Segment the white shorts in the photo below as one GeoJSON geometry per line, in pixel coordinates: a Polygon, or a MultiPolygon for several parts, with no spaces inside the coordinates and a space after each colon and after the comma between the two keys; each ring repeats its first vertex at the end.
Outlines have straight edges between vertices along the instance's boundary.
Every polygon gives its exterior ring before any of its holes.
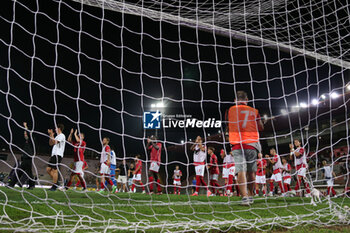
{"type": "Polygon", "coordinates": [[[333,179],[328,179],[327,182],[327,187],[332,187],[334,184],[334,179],[332,178],[333,179]]]}
{"type": "Polygon", "coordinates": [[[285,183],[290,185],[291,183],[291,178],[286,178],[288,179],[284,179],[283,182],[284,183],[285,183]]]}
{"type": "Polygon", "coordinates": [[[159,169],[160,166],[159,166],[158,162],[156,162],[152,161],[150,167],[150,171],[152,171],[158,173],[159,169]]]}
{"type": "Polygon", "coordinates": [[[223,168],[222,178],[227,179],[229,175],[229,169],[225,168],[223,168]]]}
{"type": "Polygon", "coordinates": [[[218,176],[220,175],[216,174],[211,174],[210,176],[210,180],[213,180],[218,181],[218,176]]]}
{"type": "Polygon", "coordinates": [[[297,171],[297,175],[299,176],[306,177],[306,168],[303,167],[301,168],[297,171]]]}
{"type": "Polygon", "coordinates": [[[204,176],[205,165],[196,165],[195,167],[196,175],[199,176],[204,176]]]}
{"type": "Polygon", "coordinates": [[[101,165],[100,172],[101,176],[103,174],[104,175],[108,175],[109,177],[110,171],[110,170],[108,166],[106,164],[102,163],[101,165]]]}
{"type": "Polygon", "coordinates": [[[266,184],[266,176],[265,175],[261,176],[258,176],[257,174],[256,179],[256,183],[259,184],[266,184]]]}
{"type": "Polygon", "coordinates": [[[277,174],[273,174],[270,179],[276,182],[281,182],[282,181],[282,177],[281,173],[275,173],[277,174]]]}
{"type": "Polygon", "coordinates": [[[141,181],[141,174],[134,174],[133,176],[133,180],[137,181],[141,181]]]}
{"type": "Polygon", "coordinates": [[[235,166],[231,167],[227,170],[229,170],[229,175],[233,175],[235,178],[235,166]]]}
{"type": "Polygon", "coordinates": [[[117,181],[119,183],[121,183],[126,184],[127,180],[127,178],[128,177],[124,176],[119,175],[117,181]]]}
{"type": "Polygon", "coordinates": [[[181,181],[178,181],[174,180],[173,183],[173,185],[181,185],[181,181]]]}
{"type": "Polygon", "coordinates": [[[83,172],[82,168],[84,164],[82,161],[76,161],[74,164],[74,168],[75,168],[73,172],[73,173],[77,174],[81,174],[82,176],[83,172]]]}

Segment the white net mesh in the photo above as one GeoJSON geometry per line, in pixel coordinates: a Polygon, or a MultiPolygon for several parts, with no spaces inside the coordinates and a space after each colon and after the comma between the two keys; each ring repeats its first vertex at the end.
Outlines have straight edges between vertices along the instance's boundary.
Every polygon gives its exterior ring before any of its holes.
{"type": "Polygon", "coordinates": [[[347,193],[349,182],[349,124],[348,111],[350,90],[349,81],[349,1],[249,1],[125,1],[97,0],[75,1],[2,1],[0,20],[0,97],[0,183],[0,199],[0,230],[67,231],[90,231],[129,230],[156,231],[261,230],[298,227],[306,225],[330,226],[350,224],[347,193]],[[227,110],[233,105],[238,90],[248,92],[248,105],[258,109],[266,128],[260,134],[261,151],[266,163],[266,186],[258,185],[254,202],[248,206],[242,206],[242,197],[237,197],[237,176],[223,179],[231,151],[227,136],[227,110]],[[63,133],[67,140],[58,175],[58,191],[50,191],[56,184],[48,168],[54,162],[51,157],[54,141],[49,141],[48,129],[53,129],[61,123],[65,126],[63,133]],[[101,185],[101,158],[104,137],[110,138],[110,144],[116,155],[117,178],[101,185]],[[84,176],[88,190],[83,190],[76,177],[69,183],[70,174],[78,169],[74,154],[83,144],[72,145],[83,131],[86,140],[84,176]],[[291,182],[289,191],[286,172],[281,173],[283,186],[279,186],[278,177],[274,176],[270,148],[276,148],[276,152],[291,165],[291,182]],[[199,167],[192,148],[198,135],[203,138],[205,164],[203,184],[197,193],[199,167]],[[294,143],[297,138],[306,152],[305,184],[298,185],[297,177],[303,175],[296,162],[298,154],[290,154],[290,143],[294,143]],[[218,182],[211,178],[217,173],[207,152],[210,147],[214,148],[219,167],[218,182]],[[159,144],[153,148],[147,140],[152,135],[157,136],[159,144]],[[145,129],[157,120],[161,119],[159,129],[145,129]],[[161,151],[160,162],[152,163],[158,157],[157,151],[161,151]],[[308,198],[308,183],[313,197],[308,198]],[[215,196],[207,196],[207,188],[212,192],[215,196]],[[72,127],[72,141],[67,139],[72,127]],[[140,164],[133,159],[140,155],[140,164]],[[128,167],[124,169],[123,159],[128,167]],[[129,169],[135,164],[136,170],[129,169]],[[96,191],[106,186],[102,192],[96,191]]]}

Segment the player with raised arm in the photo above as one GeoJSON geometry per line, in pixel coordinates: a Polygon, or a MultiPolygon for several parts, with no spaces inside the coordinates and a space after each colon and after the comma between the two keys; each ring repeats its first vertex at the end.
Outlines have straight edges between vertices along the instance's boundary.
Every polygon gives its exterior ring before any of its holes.
{"type": "Polygon", "coordinates": [[[111,156],[110,154],[111,150],[109,144],[110,140],[108,137],[104,137],[102,142],[103,146],[101,154],[100,163],[100,171],[101,181],[100,179],[101,188],[98,192],[103,193],[105,189],[105,181],[107,180],[108,183],[112,186],[112,190],[116,190],[116,185],[115,187],[110,177],[110,172],[111,156]]]}
{"type": "Polygon", "coordinates": [[[285,191],[282,182],[282,168],[283,168],[280,156],[277,154],[275,149],[273,148],[270,149],[270,155],[273,157],[269,157],[269,161],[273,166],[273,173],[270,179],[270,189],[269,196],[273,196],[274,187],[274,183],[277,182],[279,187],[281,191],[282,196],[286,195],[285,194],[285,191]]]}
{"type": "Polygon", "coordinates": [[[294,141],[294,146],[291,144],[289,145],[290,149],[290,159],[295,161],[295,165],[297,173],[297,182],[295,186],[295,192],[299,192],[299,189],[302,181],[304,184],[305,189],[307,193],[304,197],[311,197],[310,192],[309,184],[308,184],[306,176],[307,167],[308,167],[306,159],[305,151],[300,142],[297,138],[294,141]],[[293,149],[295,145],[296,149],[293,149]]]}
{"type": "Polygon", "coordinates": [[[135,193],[136,191],[135,185],[137,184],[141,186],[143,191],[142,193],[145,193],[145,188],[143,184],[141,179],[142,169],[142,161],[140,159],[140,155],[136,155],[135,158],[135,170],[133,172],[133,183],[130,191],[128,192],[131,193],[135,193]]]}
{"type": "Polygon", "coordinates": [[[228,109],[228,120],[229,140],[232,147],[232,151],[235,163],[236,171],[238,174],[237,180],[242,198],[241,205],[249,205],[253,203],[253,198],[255,191],[255,174],[257,170],[257,165],[256,163],[257,155],[261,150],[261,146],[259,140],[259,131],[263,130],[264,126],[260,117],[258,110],[248,106],[248,95],[243,91],[237,91],[235,100],[236,104],[228,109]]]}
{"type": "Polygon", "coordinates": [[[22,176],[26,176],[28,180],[28,185],[29,185],[28,189],[34,189],[35,185],[34,178],[32,172],[32,157],[34,154],[34,147],[33,149],[34,142],[31,134],[30,137],[27,132],[28,130],[27,123],[23,121],[24,131],[24,138],[23,153],[21,157],[21,162],[18,168],[19,169],[15,169],[15,173],[11,178],[10,183],[9,181],[8,187],[14,187],[17,182],[20,181],[22,176]]]}
{"type": "Polygon", "coordinates": [[[177,165],[175,168],[173,176],[174,192],[175,196],[176,194],[180,195],[181,184],[181,180],[182,174],[181,170],[179,170],[179,166],[177,165]]]}
{"type": "Polygon", "coordinates": [[[160,185],[160,176],[159,171],[161,160],[161,153],[162,145],[159,141],[158,143],[157,140],[156,136],[151,136],[151,137],[147,139],[147,148],[150,154],[150,158],[151,162],[149,172],[149,186],[150,194],[154,193],[153,192],[153,188],[154,180],[156,180],[156,182],[158,194],[162,194],[162,189],[160,185]]]}
{"type": "Polygon", "coordinates": [[[218,161],[217,156],[213,153],[215,152],[215,148],[211,147],[208,148],[208,153],[210,157],[210,162],[207,166],[208,169],[210,174],[210,185],[212,188],[212,194],[210,195],[215,196],[216,194],[220,195],[219,189],[220,185],[218,183],[218,179],[220,171],[218,165],[218,161]]]}
{"type": "Polygon", "coordinates": [[[284,187],[285,192],[290,192],[292,191],[290,186],[291,182],[291,172],[292,168],[290,164],[289,164],[285,158],[283,158],[282,161],[282,175],[283,179],[284,187]]]}
{"type": "Polygon", "coordinates": [[[324,174],[323,172],[323,177],[327,182],[327,196],[330,196],[330,192],[332,192],[332,196],[335,196],[336,194],[336,193],[333,187],[334,183],[334,177],[336,177],[336,174],[335,174],[331,165],[328,165],[326,160],[323,160],[322,162],[323,168],[324,174]]]}
{"type": "Polygon", "coordinates": [[[78,136],[77,130],[74,131],[74,129],[72,128],[68,137],[67,141],[73,145],[74,149],[74,169],[71,173],[68,183],[66,185],[65,189],[67,189],[71,186],[74,176],[77,176],[83,188],[83,190],[86,190],[86,183],[83,177],[83,168],[85,159],[84,158],[84,152],[86,147],[86,143],[84,140],[85,136],[84,133],[80,132],[78,136]],[[74,139],[72,139],[72,136],[73,132],[74,132],[74,139]]]}
{"type": "Polygon", "coordinates": [[[206,183],[203,178],[205,169],[206,153],[206,149],[202,142],[202,138],[199,136],[196,137],[195,143],[191,146],[191,150],[194,151],[194,161],[196,176],[196,191],[191,195],[194,196],[198,196],[198,193],[201,186],[201,183],[207,190],[207,196],[209,196],[212,194],[208,188],[206,183]]]}
{"type": "Polygon", "coordinates": [[[52,187],[48,190],[52,191],[56,191],[58,187],[59,183],[58,182],[58,176],[60,172],[59,169],[60,164],[64,155],[64,154],[66,139],[65,135],[63,134],[64,126],[63,124],[58,124],[55,130],[57,135],[56,134],[56,138],[52,129],[48,129],[49,139],[49,146],[53,146],[51,156],[49,160],[48,166],[46,169],[47,172],[51,177],[53,181],[52,187]]]}
{"type": "Polygon", "coordinates": [[[256,182],[256,196],[259,196],[260,188],[262,188],[263,196],[266,196],[267,189],[266,182],[266,174],[267,160],[264,158],[263,157],[262,153],[258,153],[257,165],[256,182]]]}

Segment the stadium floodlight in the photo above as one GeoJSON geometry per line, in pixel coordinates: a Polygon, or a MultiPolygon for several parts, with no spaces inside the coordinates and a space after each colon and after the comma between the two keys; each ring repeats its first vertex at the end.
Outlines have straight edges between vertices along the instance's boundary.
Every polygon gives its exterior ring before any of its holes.
{"type": "Polygon", "coordinates": [[[302,102],[302,104],[301,102],[299,106],[302,108],[307,108],[309,106],[304,102],[302,102]]]}
{"type": "Polygon", "coordinates": [[[269,115],[265,114],[264,113],[263,118],[265,121],[268,120],[268,116],[269,115]]]}
{"type": "Polygon", "coordinates": [[[184,144],[184,140],[181,140],[181,144],[184,144]]]}
{"type": "Polygon", "coordinates": [[[350,90],[350,84],[349,82],[346,86],[346,88],[349,92],[350,90]]]}
{"type": "Polygon", "coordinates": [[[221,130],[218,130],[219,135],[221,132],[221,130]]]}
{"type": "Polygon", "coordinates": [[[282,109],[281,112],[282,115],[287,115],[288,113],[286,109],[282,109]]]}
{"type": "Polygon", "coordinates": [[[312,101],[312,105],[317,106],[319,104],[319,100],[317,99],[313,99],[312,101]]]}
{"type": "Polygon", "coordinates": [[[324,94],[322,94],[321,97],[324,101],[326,99],[326,95],[324,94]]]}
{"type": "Polygon", "coordinates": [[[340,95],[336,92],[332,92],[330,95],[331,99],[335,99],[339,97],[340,95]]]}
{"type": "Polygon", "coordinates": [[[299,110],[299,106],[297,105],[296,105],[291,108],[291,112],[297,112],[299,110]]]}

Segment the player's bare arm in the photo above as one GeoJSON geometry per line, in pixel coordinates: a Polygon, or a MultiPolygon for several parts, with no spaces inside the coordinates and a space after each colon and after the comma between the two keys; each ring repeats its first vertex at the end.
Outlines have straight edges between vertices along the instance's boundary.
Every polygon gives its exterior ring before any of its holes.
{"type": "Polygon", "coordinates": [[[80,138],[77,132],[77,128],[74,133],[75,141],[79,143],[80,143],[80,138]]]}
{"type": "Polygon", "coordinates": [[[74,129],[72,128],[69,135],[67,139],[68,142],[72,143],[72,135],[74,131],[74,129]]]}
{"type": "Polygon", "coordinates": [[[48,133],[50,138],[49,141],[49,145],[52,146],[58,143],[58,141],[56,141],[54,137],[54,133],[52,129],[48,129],[48,133]]]}

